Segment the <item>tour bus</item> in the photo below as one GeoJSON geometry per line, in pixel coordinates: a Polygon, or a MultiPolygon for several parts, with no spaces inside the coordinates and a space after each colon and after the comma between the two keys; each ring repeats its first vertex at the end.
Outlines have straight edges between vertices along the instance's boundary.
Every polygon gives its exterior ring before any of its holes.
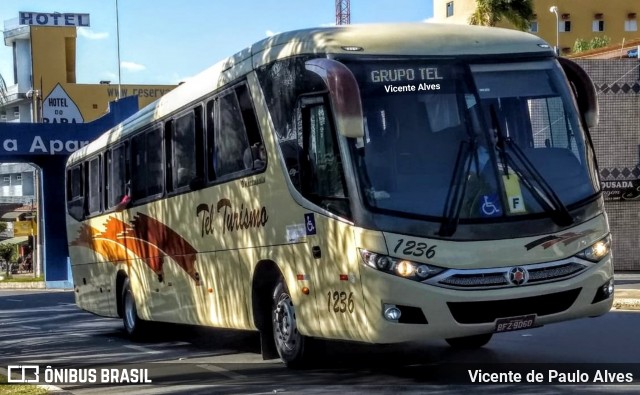
{"type": "Polygon", "coordinates": [[[598,123],[598,110],[594,85],[578,64],[557,56],[549,45],[535,35],[506,29],[421,23],[313,28],[271,36],[207,69],[71,155],[66,170],[67,234],[77,306],[100,316],[122,317],[127,334],[142,340],[154,321],[259,331],[265,358],[279,357],[291,367],[312,359],[309,344],[318,338],[384,344],[439,338],[458,348],[483,347],[495,333],[535,328],[552,323],[605,314],[612,307],[613,271],[610,236],[589,129],[598,123]]]}

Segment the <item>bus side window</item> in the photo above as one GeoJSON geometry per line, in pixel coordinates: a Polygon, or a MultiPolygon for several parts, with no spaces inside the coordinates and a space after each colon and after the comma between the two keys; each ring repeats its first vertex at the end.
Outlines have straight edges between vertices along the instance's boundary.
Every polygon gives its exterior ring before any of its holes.
{"type": "Polygon", "coordinates": [[[244,165],[246,169],[259,170],[265,167],[267,158],[266,150],[261,138],[255,112],[251,102],[250,96],[246,85],[239,85],[236,89],[237,96],[240,107],[249,145],[249,148],[245,149],[243,156],[244,165]]]}
{"type": "Polygon", "coordinates": [[[200,119],[196,120],[196,113],[193,109],[174,120],[165,124],[166,140],[168,144],[167,151],[167,189],[173,191],[187,187],[197,174],[198,153],[197,148],[201,147],[196,144],[196,137],[197,133],[201,133],[201,127],[196,126],[200,119]]]}
{"type": "Polygon", "coordinates": [[[127,144],[121,144],[111,149],[110,161],[108,201],[108,207],[111,208],[117,206],[128,192],[126,183],[129,179],[128,172],[126,168],[127,160],[126,161],[127,148],[127,144]]]}
{"type": "Polygon", "coordinates": [[[244,157],[245,151],[250,147],[244,122],[235,89],[226,91],[216,102],[218,108],[216,112],[217,118],[214,129],[213,138],[213,143],[214,147],[212,154],[213,167],[216,177],[220,177],[245,170],[244,157]]]}
{"type": "Polygon", "coordinates": [[[102,204],[105,210],[106,210],[110,207],[109,202],[109,197],[112,189],[110,184],[112,179],[111,173],[112,169],[112,149],[107,149],[103,155],[103,185],[102,204]]]}
{"type": "Polygon", "coordinates": [[[320,206],[340,216],[350,218],[349,202],[346,195],[345,180],[336,135],[325,103],[303,106],[302,116],[305,152],[309,163],[303,163],[301,178],[305,181],[303,187],[303,193],[320,206]]]}
{"type": "Polygon", "coordinates": [[[216,178],[215,169],[215,155],[214,136],[216,127],[217,111],[217,99],[215,98],[208,101],[206,105],[206,156],[207,180],[212,181],[216,178]]]}
{"type": "Polygon", "coordinates": [[[148,131],[137,135],[132,140],[131,150],[132,196],[133,200],[137,200],[156,195],[160,195],[163,191],[163,173],[162,127],[155,127],[148,131]]]}
{"type": "Polygon", "coordinates": [[[88,172],[88,188],[87,192],[89,198],[88,201],[88,210],[87,214],[91,215],[99,213],[101,210],[101,195],[102,197],[101,188],[100,163],[100,157],[96,157],[89,161],[88,172]]]}
{"type": "Polygon", "coordinates": [[[73,167],[67,171],[67,210],[70,216],[79,221],[83,219],[84,215],[83,172],[83,165],[80,164],[73,167]]]}

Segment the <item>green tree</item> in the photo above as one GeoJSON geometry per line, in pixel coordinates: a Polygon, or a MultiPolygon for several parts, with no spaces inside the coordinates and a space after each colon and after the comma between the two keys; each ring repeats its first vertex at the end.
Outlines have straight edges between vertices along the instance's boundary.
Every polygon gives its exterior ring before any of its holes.
{"type": "Polygon", "coordinates": [[[15,254],[15,246],[10,244],[0,244],[0,257],[6,264],[6,270],[7,278],[9,278],[11,273],[10,272],[10,264],[15,254]]]}
{"type": "Polygon", "coordinates": [[[473,25],[494,26],[498,23],[504,20],[512,24],[516,28],[523,31],[528,30],[530,26],[530,22],[534,16],[533,0],[476,0],[476,9],[469,19],[469,23],[473,25]]]}

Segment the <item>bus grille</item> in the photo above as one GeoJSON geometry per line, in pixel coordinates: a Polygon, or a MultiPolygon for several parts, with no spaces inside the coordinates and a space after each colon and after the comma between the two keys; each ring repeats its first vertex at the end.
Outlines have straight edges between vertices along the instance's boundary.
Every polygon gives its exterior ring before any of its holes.
{"type": "Polygon", "coordinates": [[[451,270],[424,282],[448,288],[461,289],[492,289],[506,287],[523,286],[555,281],[562,280],[572,277],[586,270],[588,266],[581,263],[563,261],[550,263],[521,266],[528,271],[528,277],[526,283],[519,285],[515,285],[509,281],[509,272],[513,267],[472,270],[451,270]]]}
{"type": "Polygon", "coordinates": [[[458,323],[465,324],[470,324],[491,323],[500,318],[510,317],[535,314],[539,317],[562,312],[568,309],[576,300],[582,288],[578,288],[572,290],[549,294],[531,297],[492,301],[466,302],[448,302],[447,304],[453,317],[458,323]]]}

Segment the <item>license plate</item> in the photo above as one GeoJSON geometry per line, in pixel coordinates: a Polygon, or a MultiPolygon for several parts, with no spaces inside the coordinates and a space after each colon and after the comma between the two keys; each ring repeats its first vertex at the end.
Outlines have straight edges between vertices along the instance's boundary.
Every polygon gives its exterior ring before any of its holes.
{"type": "Polygon", "coordinates": [[[495,332],[503,332],[519,330],[530,328],[534,326],[535,322],[536,314],[530,314],[532,315],[527,315],[515,317],[502,318],[496,320],[495,332]]]}

